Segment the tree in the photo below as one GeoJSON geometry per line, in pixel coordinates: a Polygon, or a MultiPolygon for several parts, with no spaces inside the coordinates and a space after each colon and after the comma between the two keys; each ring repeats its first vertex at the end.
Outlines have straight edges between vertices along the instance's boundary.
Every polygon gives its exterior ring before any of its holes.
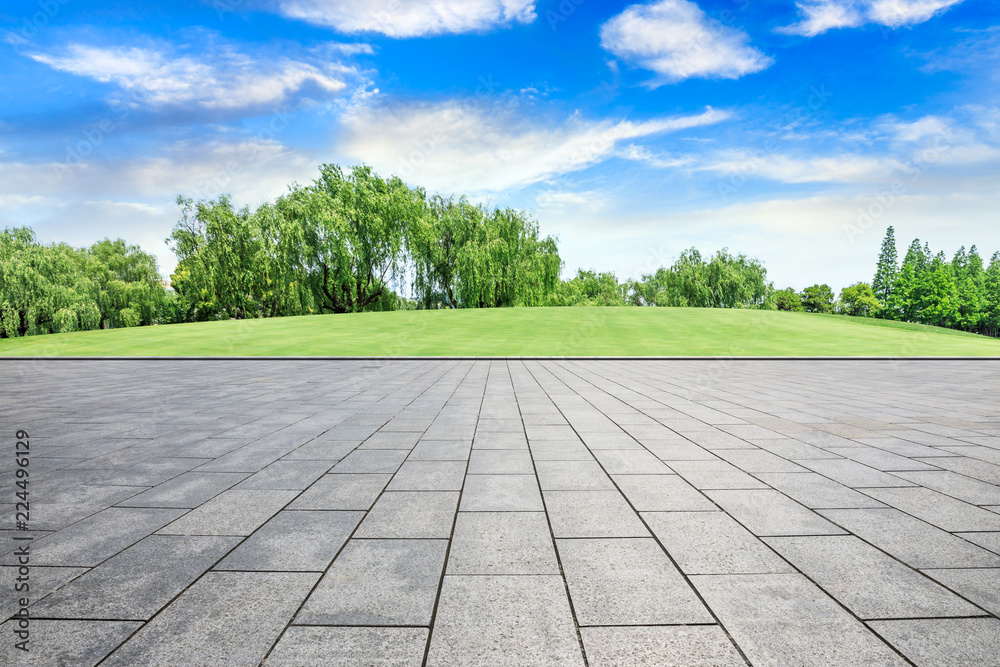
{"type": "Polygon", "coordinates": [[[899,269],[898,264],[897,250],[893,227],[889,226],[883,241],[876,272],[871,288],[875,299],[884,304],[889,302],[899,269]]]}
{"type": "Polygon", "coordinates": [[[742,254],[732,255],[725,247],[706,261],[695,247],[682,252],[679,258],[667,269],[658,269],[654,274],[644,275],[635,289],[639,301],[648,305],[720,308],[762,308],[767,306],[774,286],[767,280],[767,272],[762,262],[742,254]]]}
{"type": "Polygon", "coordinates": [[[828,313],[832,312],[834,300],[834,294],[831,288],[825,284],[821,285],[817,284],[804,289],[801,295],[801,300],[803,308],[806,312],[817,313],[828,313]]]}
{"type": "Polygon", "coordinates": [[[775,291],[772,295],[772,304],[775,309],[781,311],[800,312],[804,310],[802,300],[798,292],[793,288],[789,287],[784,289],[775,291]]]}
{"type": "Polygon", "coordinates": [[[843,312],[852,316],[869,317],[881,311],[882,305],[875,295],[872,286],[863,282],[859,282],[843,289],[840,298],[840,307],[843,312]]]}

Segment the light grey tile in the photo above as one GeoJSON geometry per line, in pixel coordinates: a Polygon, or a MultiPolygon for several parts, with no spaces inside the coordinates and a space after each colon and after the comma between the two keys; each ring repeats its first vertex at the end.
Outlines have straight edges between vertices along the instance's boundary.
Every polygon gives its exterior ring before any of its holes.
{"type": "Polygon", "coordinates": [[[214,568],[217,570],[270,571],[322,571],[327,567],[341,547],[364,516],[362,511],[296,511],[286,510],[278,513],[243,542],[214,568]]]}
{"type": "Polygon", "coordinates": [[[615,488],[608,476],[596,461],[537,461],[535,464],[540,485],[543,490],[607,490],[615,488]]]}
{"type": "Polygon", "coordinates": [[[528,450],[496,450],[478,449],[473,451],[469,460],[468,474],[535,474],[531,455],[528,450]]]}
{"type": "Polygon", "coordinates": [[[469,475],[466,480],[460,507],[460,511],[543,511],[543,506],[535,475],[469,475]]]}
{"type": "Polygon", "coordinates": [[[954,497],[975,505],[1000,505],[1000,486],[974,479],[948,471],[939,472],[902,472],[898,475],[909,481],[954,497]]]}
{"type": "Polygon", "coordinates": [[[870,622],[871,627],[916,664],[928,667],[990,667],[997,664],[997,657],[1000,653],[1000,620],[993,618],[975,618],[971,619],[893,620],[870,622]]]}
{"type": "Polygon", "coordinates": [[[758,536],[771,535],[793,535],[842,534],[843,530],[832,524],[821,516],[774,490],[711,490],[704,492],[728,513],[758,536]]]}
{"type": "Polygon", "coordinates": [[[994,615],[1000,616],[1000,568],[970,568],[968,569],[926,569],[924,573],[960,594],[994,615]]]}
{"type": "Polygon", "coordinates": [[[308,487],[330,469],[328,465],[322,462],[309,461],[279,460],[267,466],[238,484],[235,488],[243,490],[302,490],[308,487]]]}
{"type": "Polygon", "coordinates": [[[713,511],[718,509],[707,497],[695,489],[678,475],[612,475],[614,481],[627,499],[639,512],[656,511],[713,511]]]}
{"type": "Polygon", "coordinates": [[[325,475],[316,481],[289,505],[289,509],[316,510],[368,510],[383,491],[392,477],[387,474],[341,474],[337,475],[325,475]]]}
{"type": "Polygon", "coordinates": [[[413,461],[468,461],[471,448],[471,442],[454,440],[450,441],[419,441],[409,454],[408,460],[413,461]]]}
{"type": "Polygon", "coordinates": [[[884,503],[921,519],[948,532],[967,531],[1000,531],[1000,515],[990,511],[923,487],[908,487],[904,488],[893,488],[867,489],[867,493],[884,503]]]}
{"type": "Polygon", "coordinates": [[[414,461],[408,460],[402,465],[389,484],[389,490],[431,491],[461,491],[467,464],[463,461],[414,461]]]}
{"type": "Polygon", "coordinates": [[[129,621],[55,620],[31,620],[27,653],[16,648],[17,638],[13,632],[16,621],[10,620],[0,625],[0,631],[6,640],[0,645],[0,663],[20,667],[91,667],[97,664],[120,643],[139,627],[141,623],[129,621]]]}
{"type": "Polygon", "coordinates": [[[756,473],[755,477],[787,495],[810,509],[843,509],[866,508],[883,508],[884,504],[844,485],[812,472],[800,473],[756,473]]]}
{"type": "Polygon", "coordinates": [[[395,540],[351,540],[328,570],[295,619],[295,624],[312,625],[429,625],[444,564],[447,540],[395,540]]]}
{"type": "Polygon", "coordinates": [[[144,492],[135,495],[117,504],[123,507],[150,507],[195,508],[249,476],[245,473],[218,472],[214,473],[198,472],[188,472],[175,477],[144,492]]]}
{"type": "Polygon", "coordinates": [[[584,662],[562,580],[559,576],[448,576],[444,579],[439,606],[427,662],[428,667],[451,665],[482,665],[583,666],[584,662]]]}
{"type": "Polygon", "coordinates": [[[286,490],[243,490],[233,489],[223,493],[188,513],[160,530],[160,534],[187,535],[237,535],[246,536],[253,532],[279,511],[297,495],[296,491],[286,490]]]}
{"type": "Polygon", "coordinates": [[[719,626],[707,626],[585,627],[580,629],[590,667],[743,667],[747,664],[719,626]]]}
{"type": "Polygon", "coordinates": [[[425,628],[361,627],[326,627],[290,626],[264,663],[264,667],[303,667],[315,665],[331,667],[421,667],[423,660],[429,630],[425,628]]]}
{"type": "Polygon", "coordinates": [[[594,450],[594,455],[608,473],[612,475],[641,474],[671,474],[672,472],[661,460],[645,449],[637,450],[599,450],[594,450]]]}
{"type": "Polygon", "coordinates": [[[554,535],[558,538],[592,537],[648,537],[649,533],[636,514],[617,490],[607,491],[545,491],[544,495],[546,506],[554,535]]]}
{"type": "Polygon", "coordinates": [[[539,512],[463,512],[458,514],[447,567],[448,574],[495,574],[499,575],[560,574],[545,513],[539,512]]]}
{"type": "Polygon", "coordinates": [[[335,474],[344,473],[396,473],[410,452],[403,450],[394,450],[372,449],[370,450],[355,450],[335,464],[330,472],[335,474]]]}
{"type": "Polygon", "coordinates": [[[359,538],[441,538],[446,539],[450,537],[459,499],[459,493],[447,491],[439,492],[420,492],[388,491],[381,496],[362,523],[355,536],[359,538]]]}

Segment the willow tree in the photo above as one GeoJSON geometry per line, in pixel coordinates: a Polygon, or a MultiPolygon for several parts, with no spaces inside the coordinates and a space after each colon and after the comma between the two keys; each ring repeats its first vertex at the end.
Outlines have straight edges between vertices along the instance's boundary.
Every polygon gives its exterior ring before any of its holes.
{"type": "Polygon", "coordinates": [[[423,216],[423,192],[409,189],[399,178],[382,179],[368,167],[355,167],[347,174],[339,166],[323,165],[319,179],[309,186],[297,186],[277,203],[278,212],[289,222],[298,249],[295,263],[299,266],[321,312],[339,313],[394,309],[397,305],[397,297],[388,282],[402,274],[405,256],[405,239],[410,222],[423,216]]]}
{"type": "Polygon", "coordinates": [[[459,255],[475,236],[475,231],[482,226],[485,215],[482,207],[473,205],[464,197],[457,200],[435,196],[429,199],[423,216],[413,221],[408,232],[407,245],[414,268],[414,287],[421,305],[428,309],[442,303],[451,308],[459,308],[460,279],[458,265],[459,255]]]}

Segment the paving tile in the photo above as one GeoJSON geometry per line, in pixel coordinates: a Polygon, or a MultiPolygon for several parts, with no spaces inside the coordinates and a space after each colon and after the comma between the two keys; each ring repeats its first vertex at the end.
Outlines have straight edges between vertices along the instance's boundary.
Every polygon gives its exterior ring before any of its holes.
{"type": "Polygon", "coordinates": [[[652,538],[634,539],[558,539],[557,546],[579,626],[610,625],[644,625],[710,623],[714,620],[679,572],[652,538]]]}
{"type": "Polygon", "coordinates": [[[363,517],[365,513],[357,511],[333,511],[285,510],[277,514],[245,540],[213,569],[218,570],[265,571],[323,571],[330,563],[363,517]]]}
{"type": "Polygon", "coordinates": [[[218,472],[214,473],[196,472],[187,472],[118,503],[121,507],[145,507],[194,508],[250,476],[245,473],[218,472]]]}
{"type": "Polygon", "coordinates": [[[516,511],[532,512],[544,510],[535,475],[469,475],[466,480],[460,506],[461,511],[478,512],[516,511]]]}
{"type": "Polygon", "coordinates": [[[628,449],[643,450],[643,446],[631,436],[625,433],[593,433],[581,432],[579,436],[590,450],[628,449]]]}
{"type": "Polygon", "coordinates": [[[408,460],[400,468],[388,486],[389,490],[434,491],[461,491],[467,465],[465,461],[414,461],[408,460]]]}
{"type": "Polygon", "coordinates": [[[656,536],[686,574],[740,574],[789,572],[793,569],[755,536],[723,512],[650,512],[641,514],[656,536]]]}
{"type": "Polygon", "coordinates": [[[674,460],[717,460],[716,455],[700,446],[686,440],[650,440],[644,439],[641,444],[655,456],[665,461],[674,460]]]}
{"type": "Polygon", "coordinates": [[[304,667],[318,665],[329,667],[421,667],[427,643],[428,628],[360,627],[332,627],[290,626],[264,663],[264,667],[304,667]]]}
{"type": "Polygon", "coordinates": [[[649,533],[633,510],[628,505],[623,496],[616,489],[606,491],[544,491],[544,499],[554,535],[558,538],[637,537],[648,537],[649,533]]]}
{"type": "Polygon", "coordinates": [[[871,467],[877,470],[888,472],[929,470],[937,470],[936,466],[872,447],[853,447],[851,448],[828,448],[827,451],[833,454],[847,458],[871,467]]]}
{"type": "Polygon", "coordinates": [[[818,459],[816,460],[803,460],[798,462],[805,467],[852,488],[875,487],[914,486],[913,482],[903,478],[907,473],[892,474],[883,472],[849,459],[818,459]]]}
{"type": "Polygon", "coordinates": [[[448,575],[444,579],[434,631],[431,639],[427,663],[428,667],[451,665],[530,665],[539,667],[585,665],[575,629],[562,578],[558,576],[460,576],[448,575]]]}
{"type": "MultiPolygon", "coordinates": [[[[79,567],[92,567],[154,532],[182,514],[184,510],[151,508],[120,508],[112,507],[31,543],[30,549],[32,565],[49,565],[79,567]]],[[[5,564],[12,564],[12,558],[9,554],[4,559],[5,564]]]]}
{"type": "Polygon", "coordinates": [[[924,569],[924,573],[960,594],[990,613],[996,616],[1000,616],[1000,568],[969,568],[967,569],[924,569]]]}
{"type": "Polygon", "coordinates": [[[235,488],[243,490],[255,489],[260,490],[303,490],[309,486],[327,472],[330,467],[322,463],[310,461],[279,460],[268,465],[238,484],[235,488]]]}
{"type": "Polygon", "coordinates": [[[630,627],[586,627],[580,628],[590,667],[743,667],[747,664],[719,626],[634,626],[630,627]]]}
{"type": "Polygon", "coordinates": [[[408,538],[417,539],[439,538],[448,539],[451,534],[460,494],[456,492],[411,492],[387,491],[379,499],[359,527],[355,537],[360,538],[408,538]]]}
{"type": "Polygon", "coordinates": [[[253,473],[277,460],[289,452],[288,448],[261,443],[251,443],[201,466],[196,471],[201,472],[224,472],[235,473],[240,472],[253,473]]]}
{"type": "Polygon", "coordinates": [[[212,536],[182,537],[152,535],[119,553],[43,599],[32,607],[32,615],[41,618],[53,618],[147,620],[206,571],[238,542],[237,538],[212,536]]]}
{"type": "Polygon", "coordinates": [[[410,452],[403,450],[373,450],[355,450],[334,465],[330,472],[334,474],[347,473],[395,473],[400,467],[410,452]]]}
{"type": "Polygon", "coordinates": [[[528,449],[528,442],[524,435],[525,434],[511,433],[483,432],[485,433],[477,433],[473,441],[473,449],[528,449]]]}
{"type": "Polygon", "coordinates": [[[902,472],[897,474],[912,482],[975,505],[1000,505],[1000,486],[974,479],[948,471],[939,472],[902,472]]]}
{"type": "Polygon", "coordinates": [[[853,536],[811,537],[771,537],[764,540],[812,580],[862,619],[937,617],[977,615],[981,611],[919,573],[853,536]]]}
{"type": "Polygon", "coordinates": [[[591,461],[595,458],[580,440],[554,440],[552,441],[533,441],[530,446],[531,455],[535,461],[591,461]]]}
{"type": "Polygon", "coordinates": [[[108,486],[81,484],[68,486],[61,484],[63,488],[51,491],[42,496],[36,480],[31,483],[31,491],[35,499],[31,503],[31,527],[36,530],[56,530],[97,513],[110,505],[138,497],[147,488],[139,486],[108,486]]]}
{"type": "Polygon", "coordinates": [[[1000,556],[983,549],[927,523],[891,508],[881,509],[837,510],[819,510],[821,514],[837,524],[914,568],[1000,567],[1000,556]]]}
{"type": "Polygon", "coordinates": [[[995,553],[1000,554],[1000,532],[989,532],[987,533],[956,533],[956,535],[966,540],[995,553]]]}
{"type": "Polygon", "coordinates": [[[869,496],[815,473],[809,472],[800,473],[756,473],[755,477],[785,494],[810,509],[838,509],[883,508],[885,505],[869,496]]]}
{"type": "Polygon", "coordinates": [[[1000,485],[1000,465],[995,464],[964,456],[925,458],[920,460],[932,464],[938,468],[942,468],[977,480],[996,485],[1000,485]]]}
{"type": "Polygon", "coordinates": [[[338,475],[324,475],[309,487],[289,505],[288,509],[303,510],[369,510],[391,479],[391,474],[340,474],[338,475]]]}
{"type": "Polygon", "coordinates": [[[667,465],[675,472],[683,477],[696,488],[701,490],[714,489],[765,489],[767,486],[749,474],[722,460],[706,460],[686,461],[668,461],[667,465]]]}
{"type": "Polygon", "coordinates": [[[535,465],[540,485],[543,490],[571,490],[575,491],[592,490],[607,490],[615,488],[610,479],[597,461],[591,460],[583,461],[536,461],[535,465]]]}
{"type": "Polygon", "coordinates": [[[964,531],[1000,531],[1000,515],[923,487],[869,489],[865,492],[888,505],[901,510],[949,532],[964,531]]]}
{"type": "Polygon", "coordinates": [[[613,480],[623,494],[638,512],[665,511],[713,511],[718,508],[703,494],[698,491],[678,475],[612,475],[613,480]]]}
{"type": "Polygon", "coordinates": [[[725,449],[716,451],[717,456],[731,463],[743,471],[753,473],[781,473],[806,472],[803,467],[786,459],[761,449],[725,449]]]}
{"type": "Polygon", "coordinates": [[[737,520],[758,536],[774,535],[799,535],[842,534],[844,530],[832,524],[821,516],[774,490],[710,490],[705,492],[709,497],[737,520]]]}
{"type": "Polygon", "coordinates": [[[209,572],[200,579],[110,656],[102,665],[110,667],[130,667],[134,665],[171,667],[184,664],[213,665],[255,665],[260,663],[319,576],[313,573],[209,572]]]}
{"type": "Polygon", "coordinates": [[[460,512],[457,517],[446,573],[455,575],[472,574],[515,575],[560,574],[546,516],[543,512],[460,512]]]}
{"type": "Polygon", "coordinates": [[[902,666],[908,664],[862,624],[800,574],[757,574],[753,575],[716,575],[692,577],[692,582],[752,664],[758,667],[795,665],[799,667],[858,666],[902,666]]]}
{"type": "Polygon", "coordinates": [[[969,619],[899,620],[876,621],[868,624],[876,631],[911,660],[922,667],[989,667],[997,664],[997,657],[1000,653],[1000,620],[993,618],[974,618],[969,619]]]}
{"type": "Polygon", "coordinates": [[[294,622],[301,625],[429,625],[443,569],[447,540],[352,540],[344,548],[308,599],[294,622]]]}
{"type": "Polygon", "coordinates": [[[473,451],[469,460],[468,474],[534,474],[534,468],[530,452],[526,450],[490,450],[483,449],[473,451]]]}
{"type": "Polygon", "coordinates": [[[452,440],[450,441],[419,441],[409,454],[408,460],[413,461],[468,461],[472,442],[452,440]]]}
{"type": "Polygon", "coordinates": [[[8,621],[0,625],[0,632],[5,639],[0,648],[0,663],[20,667],[60,667],[64,666],[93,667],[141,625],[137,622],[122,621],[64,620],[32,620],[30,626],[29,649],[27,653],[15,648],[14,621],[8,621]]]}
{"type": "Polygon", "coordinates": [[[248,535],[253,532],[279,511],[297,495],[295,491],[285,490],[243,490],[233,489],[223,493],[186,514],[160,530],[160,534],[187,535],[248,535]]]}
{"type": "Polygon", "coordinates": [[[609,474],[671,474],[672,472],[663,462],[647,450],[599,450],[594,450],[595,457],[609,474]]]}
{"type": "MultiPolygon", "coordinates": [[[[89,570],[82,567],[45,567],[37,566],[32,567],[28,575],[29,592],[31,601],[37,601],[89,570]]],[[[23,579],[24,575],[20,574],[17,566],[0,566],[0,617],[6,619],[19,608],[18,602],[23,596],[24,591],[17,591],[16,586],[24,583],[23,579]],[[17,581],[17,577],[22,577],[22,581],[17,581]]]]}
{"type": "Polygon", "coordinates": [[[388,449],[411,450],[417,443],[424,428],[419,432],[381,431],[375,433],[362,443],[358,449],[388,449]]]}
{"type": "Polygon", "coordinates": [[[298,447],[281,458],[285,460],[313,460],[334,463],[345,457],[352,451],[359,446],[359,440],[315,440],[298,447]]]}
{"type": "Polygon", "coordinates": [[[93,480],[95,484],[150,487],[160,484],[178,475],[189,471],[208,462],[210,459],[158,457],[150,459],[141,463],[119,470],[111,474],[93,480]]]}

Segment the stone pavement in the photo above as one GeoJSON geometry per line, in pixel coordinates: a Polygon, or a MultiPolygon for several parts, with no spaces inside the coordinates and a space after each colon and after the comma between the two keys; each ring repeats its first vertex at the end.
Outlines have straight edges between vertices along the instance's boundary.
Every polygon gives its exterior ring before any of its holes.
{"type": "Polygon", "coordinates": [[[432,665],[776,665],[1000,665],[1000,365],[993,361],[707,361],[433,360],[0,361],[3,619],[17,613],[15,538],[30,535],[30,654],[15,650],[15,619],[0,628],[3,665],[432,665]],[[30,433],[30,532],[15,530],[14,432],[30,433]]]}

